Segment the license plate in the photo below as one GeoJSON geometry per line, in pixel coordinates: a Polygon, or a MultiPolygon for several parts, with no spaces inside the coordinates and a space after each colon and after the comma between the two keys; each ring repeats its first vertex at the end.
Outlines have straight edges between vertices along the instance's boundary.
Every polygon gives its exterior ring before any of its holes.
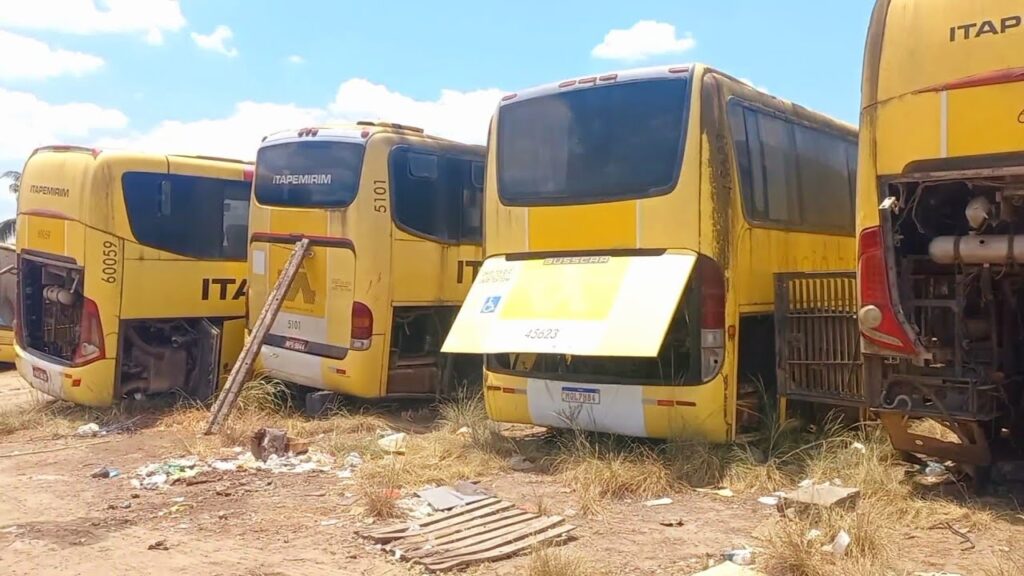
{"type": "Polygon", "coordinates": [[[33,377],[41,381],[45,382],[49,382],[49,377],[47,372],[44,368],[38,367],[33,367],[33,377]]]}
{"type": "Polygon", "coordinates": [[[295,351],[306,351],[308,346],[308,342],[304,340],[297,339],[291,338],[285,339],[284,346],[286,348],[295,351]]]}
{"type": "Polygon", "coordinates": [[[600,404],[600,390],[595,388],[563,387],[561,390],[562,401],[567,403],[582,404],[600,404]]]}

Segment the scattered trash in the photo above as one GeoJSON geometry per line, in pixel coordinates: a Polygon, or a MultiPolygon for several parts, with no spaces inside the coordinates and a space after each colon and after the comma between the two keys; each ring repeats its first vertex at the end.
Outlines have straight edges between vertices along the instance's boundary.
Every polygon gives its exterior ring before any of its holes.
{"type": "Polygon", "coordinates": [[[816,484],[804,486],[802,481],[800,488],[792,492],[784,493],[782,497],[784,503],[788,505],[797,504],[810,505],[824,507],[842,507],[855,505],[860,496],[860,489],[836,486],[830,483],[816,484]]]}
{"type": "Polygon", "coordinates": [[[460,428],[456,431],[457,436],[458,435],[463,435],[468,434],[472,431],[471,430],[468,426],[464,426],[460,428]]]}
{"type": "Polygon", "coordinates": [[[753,564],[753,551],[745,548],[743,549],[738,549],[729,551],[724,554],[724,559],[737,565],[742,566],[748,566],[753,564]]]}
{"type": "Polygon", "coordinates": [[[762,573],[748,566],[742,566],[731,562],[727,561],[693,576],[762,576],[762,573]]]}
{"type": "Polygon", "coordinates": [[[158,540],[148,546],[148,550],[156,550],[165,551],[170,550],[166,540],[158,540]]]}
{"type": "Polygon", "coordinates": [[[100,435],[100,428],[98,424],[94,423],[91,423],[79,426],[74,434],[74,435],[80,437],[92,437],[100,435]]]}
{"type": "Polygon", "coordinates": [[[679,517],[675,517],[673,518],[660,520],[659,523],[660,525],[668,527],[679,527],[685,524],[683,519],[679,517]]]}
{"type": "Polygon", "coordinates": [[[947,469],[943,465],[936,462],[929,462],[925,468],[924,471],[925,476],[932,477],[937,477],[947,475],[948,473],[947,469]]]}
{"type": "Polygon", "coordinates": [[[805,540],[810,541],[816,540],[821,538],[823,534],[820,530],[816,529],[810,529],[805,536],[805,540]]]}
{"type": "Polygon", "coordinates": [[[729,488],[724,487],[720,488],[698,488],[694,489],[698,492],[713,494],[718,496],[725,497],[733,497],[734,493],[729,488]]]}
{"type": "Polygon", "coordinates": [[[404,433],[393,433],[378,440],[378,445],[387,452],[395,454],[404,454],[406,449],[407,439],[407,435],[404,433]]]}
{"type": "Polygon", "coordinates": [[[254,470],[286,473],[331,472],[334,460],[329,456],[315,452],[308,452],[304,454],[281,457],[271,454],[265,462],[255,458],[252,453],[239,451],[237,457],[229,460],[221,459],[199,460],[196,456],[172,459],[162,462],[149,464],[136,470],[131,482],[134,487],[149,490],[160,489],[183,481],[189,485],[199,484],[210,480],[195,478],[199,475],[212,470],[219,472],[229,472],[243,470],[254,470]]]}
{"type": "Polygon", "coordinates": [[[465,481],[457,481],[454,485],[454,489],[461,494],[465,496],[493,496],[493,493],[485,489],[474,483],[465,481]]]}
{"type": "Polygon", "coordinates": [[[487,498],[487,494],[482,494],[468,495],[461,493],[455,489],[447,486],[425,489],[415,492],[419,497],[424,499],[435,511],[443,511],[474,502],[487,498]]]}
{"type": "Polygon", "coordinates": [[[853,449],[858,451],[862,453],[866,453],[866,446],[863,444],[859,442],[853,442],[850,447],[853,449]]]}
{"type": "Polygon", "coordinates": [[[347,455],[343,463],[343,465],[349,468],[356,468],[360,466],[364,463],[363,459],[358,453],[352,452],[347,455]]]}
{"type": "MultiPolygon", "coordinates": [[[[422,498],[418,497],[407,497],[409,498],[399,499],[396,503],[399,509],[403,510],[407,516],[415,520],[423,519],[436,513],[429,502],[422,498]]],[[[396,492],[392,495],[396,499],[400,497],[400,493],[396,492]]]]}
{"type": "Polygon", "coordinates": [[[531,462],[521,455],[517,455],[510,457],[507,461],[507,463],[512,470],[522,472],[531,471],[535,469],[535,464],[531,462]]]}
{"type": "Polygon", "coordinates": [[[131,501],[124,501],[117,504],[112,503],[108,504],[107,508],[112,510],[121,509],[129,509],[133,506],[131,501]]]}
{"type": "Polygon", "coordinates": [[[811,479],[805,479],[798,483],[798,488],[806,488],[814,485],[814,481],[811,479]]]}
{"type": "Polygon", "coordinates": [[[673,503],[673,499],[665,497],[667,498],[663,498],[647,501],[642,504],[647,507],[651,507],[668,505],[673,503]]]}
{"type": "Polygon", "coordinates": [[[112,478],[116,477],[120,475],[120,471],[118,469],[109,467],[102,467],[94,471],[90,476],[93,478],[112,478]]]}
{"type": "Polygon", "coordinates": [[[758,502],[764,505],[769,506],[777,506],[779,502],[779,497],[775,496],[763,496],[758,498],[758,502]]]}
{"type": "Polygon", "coordinates": [[[283,457],[290,455],[300,455],[306,453],[310,447],[308,441],[297,440],[288,436],[286,431],[278,429],[264,427],[259,429],[252,435],[250,443],[250,451],[256,459],[265,462],[272,456],[283,457]]]}
{"type": "Polygon", "coordinates": [[[141,488],[148,490],[155,490],[166,486],[168,479],[168,474],[159,473],[151,476],[145,477],[141,484],[141,488]]]}
{"type": "Polygon", "coordinates": [[[849,534],[844,530],[840,530],[830,547],[832,554],[837,557],[840,557],[844,555],[851,541],[849,534]]]}
{"type": "Polygon", "coordinates": [[[339,520],[335,519],[327,519],[320,522],[321,527],[322,526],[331,526],[335,525],[339,523],[339,520]]]}

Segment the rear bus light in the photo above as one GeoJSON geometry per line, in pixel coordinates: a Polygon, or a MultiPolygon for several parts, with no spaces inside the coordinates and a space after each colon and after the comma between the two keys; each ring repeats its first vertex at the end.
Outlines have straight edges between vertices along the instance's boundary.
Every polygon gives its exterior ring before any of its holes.
{"type": "Polygon", "coordinates": [[[369,349],[372,340],[373,328],[373,315],[371,310],[366,304],[356,301],[352,307],[352,314],[351,349],[361,351],[369,349]]]}
{"type": "Polygon", "coordinates": [[[881,227],[865,228],[860,234],[858,248],[858,283],[860,295],[860,308],[858,318],[861,333],[865,339],[896,354],[912,356],[916,354],[916,346],[913,338],[899,317],[893,303],[884,243],[881,227]]]}
{"type": "Polygon", "coordinates": [[[75,349],[72,361],[76,365],[84,365],[105,358],[105,348],[103,331],[97,305],[90,299],[83,297],[79,341],[75,349]]]}
{"type": "Polygon", "coordinates": [[[724,362],[725,350],[725,283],[721,268],[711,258],[699,257],[697,264],[697,277],[700,289],[700,325],[701,371],[702,380],[706,382],[717,376],[724,362]]]}

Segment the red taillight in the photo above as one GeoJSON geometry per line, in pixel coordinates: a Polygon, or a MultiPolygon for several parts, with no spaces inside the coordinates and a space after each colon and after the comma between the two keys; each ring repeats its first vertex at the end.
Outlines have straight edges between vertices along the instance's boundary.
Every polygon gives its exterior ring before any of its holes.
{"type": "Polygon", "coordinates": [[[357,301],[353,303],[352,312],[352,329],[351,336],[353,341],[367,341],[372,338],[373,328],[373,314],[369,307],[365,304],[357,301]]]}
{"type": "Polygon", "coordinates": [[[724,276],[718,264],[710,258],[699,257],[695,269],[699,286],[700,298],[700,331],[702,374],[702,379],[707,382],[718,374],[724,361],[725,337],[724,338],[726,293],[724,276]]]}
{"type": "Polygon", "coordinates": [[[103,332],[101,321],[96,303],[88,298],[83,298],[79,340],[73,358],[73,364],[78,365],[87,364],[105,358],[105,348],[103,332]]]}
{"type": "Polygon", "coordinates": [[[861,308],[859,314],[860,329],[864,338],[877,345],[901,354],[914,355],[916,351],[913,339],[896,314],[891,297],[891,290],[883,240],[882,229],[878,226],[864,229],[859,236],[858,255],[858,281],[861,308]]]}
{"type": "Polygon", "coordinates": [[[254,166],[245,166],[243,171],[243,175],[244,181],[248,182],[252,182],[254,178],[254,166]]]}

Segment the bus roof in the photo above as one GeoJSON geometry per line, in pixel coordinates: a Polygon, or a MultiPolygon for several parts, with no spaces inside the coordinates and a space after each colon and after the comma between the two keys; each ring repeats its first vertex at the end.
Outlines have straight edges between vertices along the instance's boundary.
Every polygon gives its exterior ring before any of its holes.
{"type": "Polygon", "coordinates": [[[712,72],[731,81],[745,86],[766,101],[771,100],[776,106],[787,110],[810,121],[833,124],[836,129],[857,132],[857,127],[848,123],[771,94],[764,91],[747,81],[701,63],[690,63],[628,69],[581,77],[554,82],[529,88],[508,94],[502,98],[501,105],[573,89],[583,89],[617,82],[676,77],[687,73],[712,72]]]}
{"type": "Polygon", "coordinates": [[[126,156],[147,157],[187,158],[220,163],[251,165],[252,161],[221,157],[190,154],[178,154],[172,153],[168,154],[152,152],[116,149],[104,149],[73,145],[49,145],[36,148],[29,157],[42,153],[69,153],[90,154],[95,160],[102,155],[122,157],[126,156]]]}
{"type": "Polygon", "coordinates": [[[1024,10],[1019,3],[1007,0],[877,0],[869,24],[864,54],[862,88],[862,108],[912,93],[1017,81],[1024,78],[1024,72],[1019,55],[1024,52],[1024,10]]]}
{"type": "Polygon", "coordinates": [[[335,123],[284,130],[272,133],[264,137],[261,145],[265,145],[301,139],[309,136],[342,141],[362,142],[372,134],[383,133],[389,133],[454,144],[470,145],[428,134],[422,128],[390,122],[378,121],[360,121],[352,123],[335,123]]]}

